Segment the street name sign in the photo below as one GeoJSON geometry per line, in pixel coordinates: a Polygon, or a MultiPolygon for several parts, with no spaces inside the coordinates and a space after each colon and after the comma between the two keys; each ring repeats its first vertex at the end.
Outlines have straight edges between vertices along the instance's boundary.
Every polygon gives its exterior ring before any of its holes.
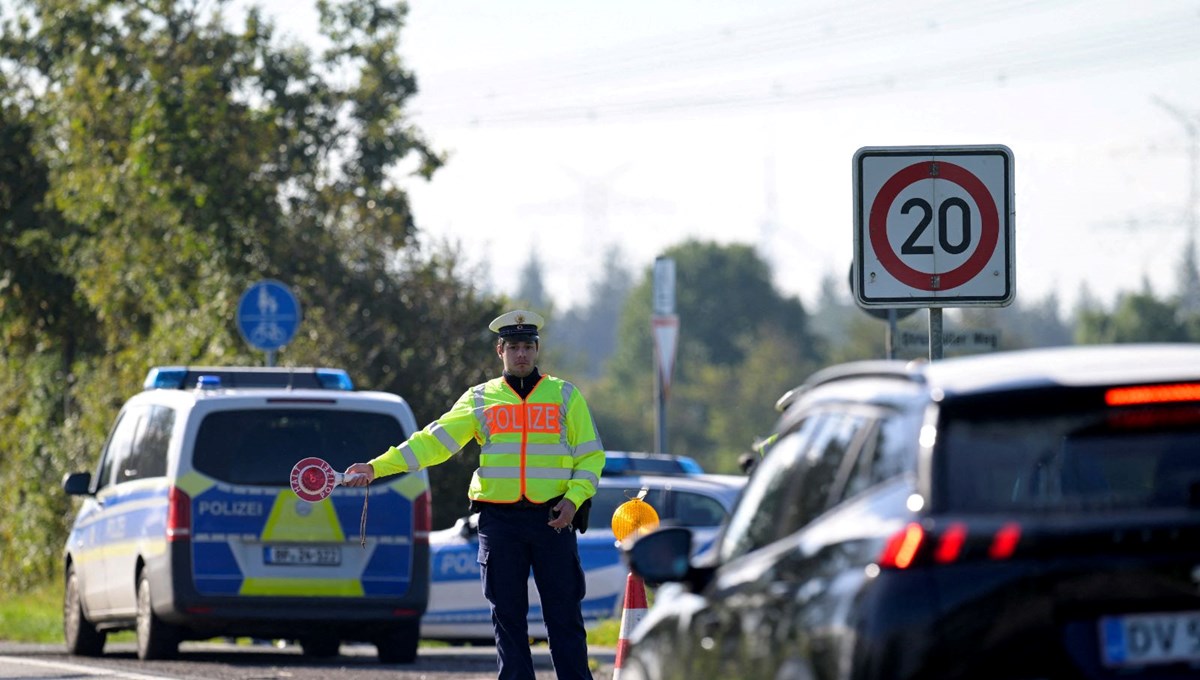
{"type": "MultiPolygon", "coordinates": [[[[1000,334],[998,330],[987,330],[978,329],[960,331],[942,332],[942,344],[945,349],[960,350],[974,350],[995,351],[999,349],[1000,339],[1000,334]]],[[[927,333],[906,330],[899,333],[899,345],[904,348],[928,347],[929,337],[927,333]]]]}
{"type": "Polygon", "coordinates": [[[854,250],[853,287],[856,303],[863,308],[927,308],[1010,305],[1015,297],[1014,252],[1014,180],[1012,151],[1004,145],[863,147],[854,154],[854,250]]]}

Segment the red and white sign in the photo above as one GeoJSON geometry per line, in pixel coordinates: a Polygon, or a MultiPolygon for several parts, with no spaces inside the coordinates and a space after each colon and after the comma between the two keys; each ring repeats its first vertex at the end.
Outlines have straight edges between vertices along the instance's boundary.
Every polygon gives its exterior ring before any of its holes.
{"type": "Polygon", "coordinates": [[[864,147],[854,155],[855,223],[854,295],[861,307],[923,307],[1006,306],[1015,298],[1014,258],[1013,157],[1010,149],[999,145],[948,147],[864,147]]]}
{"type": "Polygon", "coordinates": [[[652,324],[656,361],[663,393],[668,392],[673,372],[679,331],[679,317],[673,314],[667,315],[656,315],[652,316],[652,324]]]}
{"type": "Polygon", "coordinates": [[[309,457],[301,460],[294,465],[290,475],[291,487],[298,497],[309,502],[316,502],[327,498],[339,481],[339,476],[325,460],[315,457],[309,457]]]}

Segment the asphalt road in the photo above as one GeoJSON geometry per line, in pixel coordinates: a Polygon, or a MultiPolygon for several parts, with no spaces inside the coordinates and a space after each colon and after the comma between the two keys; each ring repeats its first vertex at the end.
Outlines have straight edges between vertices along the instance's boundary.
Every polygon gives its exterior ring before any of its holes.
{"type": "MultiPolygon", "coordinates": [[[[280,649],[268,646],[238,646],[217,642],[183,643],[178,660],[141,662],[136,657],[132,643],[107,645],[105,656],[100,658],[71,657],[65,654],[60,646],[0,642],[0,678],[6,680],[20,678],[113,678],[125,680],[261,680],[281,678],[292,680],[379,680],[383,677],[405,680],[484,680],[495,678],[495,647],[422,647],[414,664],[380,665],[372,646],[343,645],[340,656],[334,659],[312,660],[303,657],[296,645],[280,649]]],[[[592,648],[594,680],[611,680],[615,655],[612,648],[592,648]]],[[[555,680],[555,675],[547,648],[543,645],[534,648],[534,661],[538,680],[555,680]]]]}

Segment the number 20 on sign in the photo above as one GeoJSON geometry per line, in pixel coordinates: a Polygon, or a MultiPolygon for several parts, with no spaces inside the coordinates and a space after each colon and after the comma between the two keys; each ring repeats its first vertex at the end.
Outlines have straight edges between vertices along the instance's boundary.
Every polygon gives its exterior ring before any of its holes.
{"type": "Polygon", "coordinates": [[[860,307],[931,307],[1006,306],[1015,298],[1014,256],[1013,157],[1011,150],[1003,145],[989,145],[948,147],[863,147],[854,156],[855,231],[854,294],[860,307]]]}

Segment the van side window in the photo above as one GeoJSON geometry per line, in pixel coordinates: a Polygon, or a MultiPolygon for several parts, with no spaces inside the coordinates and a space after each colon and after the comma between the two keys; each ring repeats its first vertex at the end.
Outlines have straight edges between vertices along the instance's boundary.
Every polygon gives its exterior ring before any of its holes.
{"type": "Polygon", "coordinates": [[[175,418],[174,410],[164,406],[157,405],[149,408],[140,420],[130,454],[121,466],[117,483],[136,479],[158,477],[166,475],[168,446],[175,418]]]}
{"type": "Polygon", "coordinates": [[[103,454],[99,470],[97,474],[96,489],[102,489],[121,480],[120,472],[124,467],[131,452],[136,435],[139,422],[145,410],[141,407],[130,407],[121,414],[111,433],[103,454]]]}

